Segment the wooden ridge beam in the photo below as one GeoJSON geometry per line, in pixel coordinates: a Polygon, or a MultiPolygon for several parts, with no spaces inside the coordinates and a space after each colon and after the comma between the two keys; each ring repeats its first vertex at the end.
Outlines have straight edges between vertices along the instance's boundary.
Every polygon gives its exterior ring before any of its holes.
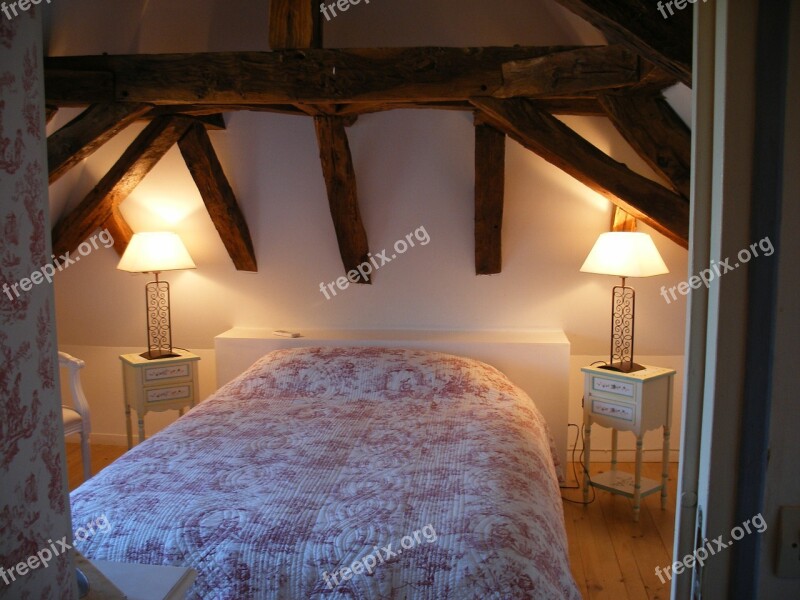
{"type": "Polygon", "coordinates": [[[190,119],[179,117],[159,117],[151,122],[125,151],[118,161],[74,210],[59,220],[53,231],[53,248],[56,255],[72,251],[96,229],[104,225],[113,215],[113,209],[123,201],[150,171],[160,159],[183,135],[192,123],[190,119]]]}
{"type": "Polygon", "coordinates": [[[640,80],[639,56],[620,45],[583,48],[530,59],[511,61],[502,66],[504,84],[501,90],[493,96],[504,98],[515,97],[566,96],[573,93],[609,89],[637,84],[640,80]]]}
{"type": "MultiPolygon", "coordinates": [[[[153,104],[233,106],[318,104],[432,102],[465,101],[474,96],[508,95],[502,65],[528,59],[540,59],[536,71],[545,81],[537,83],[516,73],[516,85],[556,87],[548,61],[558,65],[575,64],[577,58],[592,66],[585,77],[575,76],[563,86],[572,92],[595,91],[603,85],[598,65],[611,53],[620,51],[607,46],[585,47],[565,47],[409,48],[361,49],[305,49],[276,51],[154,55],[124,55],[69,57],[49,57],[45,59],[46,96],[51,104],[90,103],[103,101],[142,102],[153,104]],[[48,85],[50,74],[81,73],[106,73],[110,82],[85,91],[79,86],[48,85]],[[560,55],[579,50],[579,54],[560,55]]],[[[629,64],[607,78],[614,89],[633,79],[629,64]]]]}
{"type": "Polygon", "coordinates": [[[522,99],[503,100],[490,98],[475,98],[471,101],[482,113],[482,118],[549,162],[559,168],[682,246],[688,248],[689,214],[689,203],[680,196],[660,185],[632,171],[623,164],[613,160],[554,117],[538,110],[530,101],[522,99]]]}
{"type": "Polygon", "coordinates": [[[598,99],[614,125],[628,142],[647,163],[656,172],[666,179],[675,190],[687,200],[690,198],[691,151],[691,131],[662,96],[636,94],[627,96],[612,94],[604,94],[598,99]]]}
{"type": "Polygon", "coordinates": [[[504,196],[505,164],[505,134],[491,126],[480,122],[475,123],[475,267],[477,275],[496,274],[502,272],[502,227],[504,196]]]}
{"type": "Polygon", "coordinates": [[[270,0],[269,27],[269,45],[272,50],[278,50],[294,48],[301,48],[322,47],[322,33],[319,3],[314,0],[270,0]]]}
{"type": "MultiPolygon", "coordinates": [[[[340,253],[346,273],[350,273],[355,270],[363,263],[369,263],[367,235],[361,217],[358,203],[356,179],[348,141],[343,120],[339,117],[319,116],[314,118],[322,168],[327,190],[331,214],[337,238],[340,253]]],[[[369,275],[361,276],[360,274],[349,279],[358,283],[372,283],[369,275]]]]}
{"type": "Polygon", "coordinates": [[[189,128],[178,144],[186,164],[196,184],[210,216],[237,270],[254,272],[258,270],[254,248],[246,221],[208,135],[202,124],[195,122],[189,128]]]}
{"type": "Polygon", "coordinates": [[[48,137],[47,143],[48,153],[49,183],[53,183],[75,165],[92,154],[97,149],[126,127],[149,111],[150,106],[146,104],[120,103],[91,104],[86,110],[48,137]]]}
{"type": "Polygon", "coordinates": [[[684,3],[684,9],[673,9],[670,2],[658,3],[651,0],[555,0],[560,4],[596,27],[604,33],[610,43],[620,43],[673,75],[688,86],[692,86],[692,33],[693,5],[684,3]]]}

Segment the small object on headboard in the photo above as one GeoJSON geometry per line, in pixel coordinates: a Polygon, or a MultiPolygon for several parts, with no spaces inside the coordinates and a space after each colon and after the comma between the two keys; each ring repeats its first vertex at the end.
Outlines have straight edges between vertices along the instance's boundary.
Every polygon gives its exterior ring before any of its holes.
{"type": "Polygon", "coordinates": [[[301,334],[297,332],[292,332],[284,330],[273,330],[272,334],[281,337],[296,338],[301,337],[301,334]]]}

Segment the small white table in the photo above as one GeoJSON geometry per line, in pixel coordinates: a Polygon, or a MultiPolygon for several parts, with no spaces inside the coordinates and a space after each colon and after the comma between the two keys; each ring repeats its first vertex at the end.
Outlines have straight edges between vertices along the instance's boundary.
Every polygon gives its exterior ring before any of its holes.
{"type": "Polygon", "coordinates": [[[641,498],[660,490],[662,509],[666,508],[668,468],[674,370],[660,367],[646,366],[644,370],[628,373],[623,373],[597,367],[584,367],[584,422],[585,450],[583,491],[584,501],[588,501],[589,485],[617,494],[632,498],[634,522],[639,520],[641,498]],[[661,482],[641,477],[642,449],[644,432],[663,426],[662,465],[661,482]],[[591,455],[591,430],[594,423],[612,429],[611,469],[590,479],[589,474],[591,455]],[[636,437],[635,474],[617,470],[617,431],[631,431],[636,437]]]}
{"type": "Polygon", "coordinates": [[[137,411],[139,444],[145,439],[144,424],[144,415],[149,411],[161,411],[175,409],[182,415],[186,407],[193,407],[197,401],[198,389],[198,366],[199,356],[183,350],[173,350],[180,356],[148,360],[137,354],[119,355],[122,362],[127,439],[129,450],[132,446],[131,407],[137,411]]]}

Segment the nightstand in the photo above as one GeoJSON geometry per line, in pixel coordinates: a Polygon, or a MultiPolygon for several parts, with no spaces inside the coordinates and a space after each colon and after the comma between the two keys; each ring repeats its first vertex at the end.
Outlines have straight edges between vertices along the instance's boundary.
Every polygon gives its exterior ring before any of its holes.
{"type": "Polygon", "coordinates": [[[124,390],[124,402],[128,448],[132,448],[131,408],[137,411],[138,423],[139,443],[145,439],[144,426],[144,415],[149,411],[160,411],[177,409],[182,416],[186,407],[193,407],[197,401],[198,387],[198,362],[200,357],[189,352],[181,350],[173,350],[179,356],[172,358],[165,358],[149,360],[137,354],[119,355],[122,363],[124,390]]]}
{"type": "Polygon", "coordinates": [[[588,501],[589,485],[631,498],[633,502],[634,522],[639,520],[641,498],[660,490],[662,510],[666,505],[668,468],[674,370],[646,365],[645,369],[629,373],[623,373],[596,367],[585,367],[581,369],[585,376],[584,391],[584,480],[583,489],[584,501],[588,501]],[[662,473],[661,482],[641,477],[642,447],[644,432],[663,426],[662,473]],[[611,469],[590,479],[589,475],[592,427],[594,423],[612,429],[611,469]],[[617,470],[617,431],[631,431],[636,437],[635,473],[617,470]]]}

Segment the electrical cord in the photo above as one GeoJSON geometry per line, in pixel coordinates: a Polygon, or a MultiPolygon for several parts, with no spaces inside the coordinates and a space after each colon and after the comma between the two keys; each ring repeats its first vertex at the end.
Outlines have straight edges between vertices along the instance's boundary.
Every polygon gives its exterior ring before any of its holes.
{"type": "MultiPolygon", "coordinates": [[[[562,486],[562,489],[579,489],[582,487],[578,482],[575,454],[579,436],[581,440],[582,448],[577,461],[580,465],[585,477],[589,477],[585,470],[584,460],[585,442],[582,429],[578,424],[569,423],[568,427],[576,427],[576,435],[571,454],[572,459],[573,475],[576,482],[576,486],[562,486]]],[[[591,499],[587,501],[574,500],[561,495],[562,500],[573,504],[584,505],[588,505],[594,502],[596,498],[596,493],[594,486],[590,485],[591,495],[591,499]]],[[[582,406],[585,399],[582,397],[582,406]]],[[[604,361],[595,361],[599,363],[604,361]]],[[[590,477],[589,482],[591,483],[590,477]]]]}

